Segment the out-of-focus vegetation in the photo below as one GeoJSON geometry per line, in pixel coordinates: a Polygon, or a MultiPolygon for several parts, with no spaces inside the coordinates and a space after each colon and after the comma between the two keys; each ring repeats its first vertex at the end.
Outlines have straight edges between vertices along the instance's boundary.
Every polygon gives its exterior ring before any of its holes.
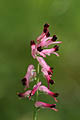
{"type": "MultiPolygon", "coordinates": [[[[58,39],[63,41],[62,45],[60,45],[60,57],[56,57],[55,55],[51,55],[51,57],[47,57],[46,62],[54,67],[54,74],[53,78],[56,82],[55,86],[51,86],[51,88],[55,91],[60,93],[59,99],[59,103],[57,105],[58,110],[59,108],[59,112],[55,112],[51,110],[47,109],[41,109],[38,115],[39,119],[40,120],[76,120],[74,119],[80,120],[80,70],[79,72],[80,64],[80,53],[79,55],[80,47],[80,1],[78,0],[1,0],[0,3],[0,119],[3,120],[32,120],[33,103],[27,99],[23,99],[21,100],[17,98],[16,92],[21,91],[23,91],[23,87],[20,80],[22,79],[25,74],[27,70],[27,66],[30,64],[36,64],[36,62],[32,57],[30,53],[30,40],[36,40],[36,38],[42,31],[44,22],[48,22],[50,25],[50,31],[51,35],[56,34],[58,37],[58,39]]],[[[47,96],[42,96],[41,95],[40,100],[50,102],[48,103],[52,103],[54,102],[52,98],[47,96]]],[[[47,83],[46,82],[41,76],[41,80],[42,80],[45,85],[47,83]]]]}

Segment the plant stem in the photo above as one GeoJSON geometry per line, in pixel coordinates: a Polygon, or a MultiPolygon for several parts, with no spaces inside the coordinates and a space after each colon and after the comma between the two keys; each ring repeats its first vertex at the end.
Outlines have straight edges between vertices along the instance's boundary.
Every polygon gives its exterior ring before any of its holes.
{"type": "MultiPolygon", "coordinates": [[[[34,105],[34,109],[33,120],[38,120],[37,114],[38,110],[34,105]]],[[[38,91],[37,89],[35,100],[35,102],[38,101],[38,91]]],[[[40,67],[38,63],[37,70],[37,76],[39,76],[39,67],[40,67]]],[[[36,85],[39,81],[39,77],[37,77],[36,85]]]]}

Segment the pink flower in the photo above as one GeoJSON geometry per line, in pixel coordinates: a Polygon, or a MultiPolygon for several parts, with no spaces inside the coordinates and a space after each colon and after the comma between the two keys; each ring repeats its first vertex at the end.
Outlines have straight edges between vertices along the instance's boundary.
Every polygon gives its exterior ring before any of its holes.
{"type": "Polygon", "coordinates": [[[51,78],[52,75],[51,72],[45,70],[47,69],[43,68],[41,70],[48,83],[48,89],[49,87],[49,83],[54,84],[54,82],[51,78]]]}
{"type": "MultiPolygon", "coordinates": [[[[46,57],[46,55],[50,56],[50,54],[56,54],[54,55],[59,56],[59,54],[55,52],[58,51],[59,47],[60,46],[55,45],[53,48],[49,49],[40,50],[40,52],[38,49],[38,53],[43,57],[46,57]]],[[[40,48],[40,47],[39,46],[39,48],[40,48]]]]}
{"type": "Polygon", "coordinates": [[[56,35],[52,36],[54,37],[45,37],[42,39],[41,40],[38,44],[37,42],[37,47],[41,47],[39,46],[43,47],[47,47],[52,44],[59,44],[63,42],[59,41],[56,41],[57,39],[56,35]]]}
{"type": "Polygon", "coordinates": [[[46,23],[44,26],[43,33],[37,38],[37,42],[40,42],[41,40],[42,39],[48,37],[50,34],[48,29],[49,25],[49,24],[46,23]]]}
{"type": "Polygon", "coordinates": [[[31,53],[34,59],[35,59],[36,55],[36,51],[37,53],[36,49],[37,51],[36,46],[36,45],[33,39],[31,42],[31,53]]]}
{"type": "Polygon", "coordinates": [[[44,49],[43,51],[42,47],[47,47],[52,44],[61,43],[61,41],[56,41],[57,39],[56,35],[53,35],[53,37],[48,37],[50,36],[49,29],[48,31],[49,24],[46,23],[44,26],[43,33],[37,38],[37,42],[36,45],[33,39],[31,42],[31,53],[34,59],[36,58],[38,54],[43,57],[46,57],[46,55],[50,56],[50,54],[55,54],[56,56],[60,56],[59,55],[56,51],[58,50],[58,46],[56,44],[53,48],[49,49],[44,49]]]}
{"type": "Polygon", "coordinates": [[[38,42],[46,36],[44,32],[38,37],[37,38],[37,42],[38,42]]]}
{"type": "Polygon", "coordinates": [[[35,107],[48,108],[49,108],[55,111],[57,111],[59,110],[55,108],[56,106],[56,104],[50,104],[38,101],[35,103],[35,107]]]}
{"type": "Polygon", "coordinates": [[[52,75],[53,72],[51,68],[45,61],[42,57],[37,57],[39,56],[36,57],[38,61],[42,68],[46,69],[46,71],[50,72],[52,75]]]}
{"type": "Polygon", "coordinates": [[[32,97],[39,88],[41,84],[41,82],[38,82],[36,86],[35,84],[32,91],[31,91],[29,99],[31,98],[31,95],[32,97]]]}
{"type": "Polygon", "coordinates": [[[45,42],[44,46],[47,47],[52,44],[61,44],[63,42],[61,41],[54,41],[50,40],[46,42],[45,42]]]}
{"type": "Polygon", "coordinates": [[[48,83],[48,89],[49,87],[49,83],[54,84],[54,82],[55,81],[51,80],[51,77],[53,72],[51,67],[46,63],[42,57],[37,57],[37,59],[42,68],[41,71],[43,72],[44,76],[46,79],[48,83]]]}
{"type": "Polygon", "coordinates": [[[29,90],[23,93],[17,93],[18,96],[23,98],[24,97],[29,97],[31,92],[31,90],[29,90]]]}
{"type": "Polygon", "coordinates": [[[22,93],[18,93],[16,94],[20,97],[29,97],[30,100],[32,95],[33,96],[35,93],[39,88],[41,84],[41,82],[38,82],[36,86],[35,84],[32,90],[27,90],[26,92],[22,93]]]}
{"type": "Polygon", "coordinates": [[[56,93],[55,93],[51,91],[45,86],[44,87],[43,85],[39,87],[39,90],[53,97],[56,102],[57,102],[59,101],[55,98],[60,94],[56,93]]]}
{"type": "Polygon", "coordinates": [[[34,70],[34,66],[33,65],[29,65],[28,68],[27,72],[23,79],[22,78],[22,83],[25,87],[26,88],[24,89],[29,88],[29,84],[33,79],[36,75],[36,72],[34,70]]]}

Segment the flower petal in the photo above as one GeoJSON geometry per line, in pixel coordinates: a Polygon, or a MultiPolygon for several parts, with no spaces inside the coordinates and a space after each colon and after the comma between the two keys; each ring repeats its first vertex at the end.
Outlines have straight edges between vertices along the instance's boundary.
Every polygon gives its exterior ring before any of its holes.
{"type": "Polygon", "coordinates": [[[56,93],[55,93],[51,91],[45,86],[44,87],[43,85],[39,87],[39,90],[53,97],[56,102],[57,102],[59,101],[55,98],[60,94],[56,93]]]}
{"type": "Polygon", "coordinates": [[[22,98],[25,97],[29,97],[29,96],[31,92],[31,90],[29,90],[23,93],[17,93],[18,96],[22,98]]]}
{"type": "Polygon", "coordinates": [[[50,104],[39,101],[38,101],[35,103],[35,107],[48,108],[49,108],[55,111],[59,111],[55,108],[56,106],[56,104],[50,104]]]}
{"type": "Polygon", "coordinates": [[[39,88],[41,84],[41,82],[38,82],[37,85],[34,85],[33,90],[32,90],[29,98],[31,98],[31,95],[32,97],[39,88]]]}
{"type": "Polygon", "coordinates": [[[31,53],[33,58],[35,59],[37,48],[36,50],[36,45],[34,41],[32,39],[31,44],[31,53]]]}
{"type": "Polygon", "coordinates": [[[34,70],[34,66],[32,64],[28,66],[28,69],[26,74],[22,80],[22,84],[25,86],[25,90],[27,88],[29,88],[29,84],[34,77],[36,76],[36,72],[34,70]]]}

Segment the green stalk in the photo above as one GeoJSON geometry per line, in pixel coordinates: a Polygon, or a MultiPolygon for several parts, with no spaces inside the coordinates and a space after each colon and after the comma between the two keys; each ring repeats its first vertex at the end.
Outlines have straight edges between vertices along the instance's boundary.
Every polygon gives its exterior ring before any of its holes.
{"type": "MultiPolygon", "coordinates": [[[[38,116],[37,115],[38,110],[34,105],[34,109],[33,120],[38,120],[38,116]]],[[[35,100],[35,102],[38,101],[38,91],[37,89],[35,100]]],[[[37,76],[39,76],[39,67],[40,67],[38,63],[37,70],[37,76]]],[[[39,82],[39,77],[37,77],[36,84],[39,82]]]]}

